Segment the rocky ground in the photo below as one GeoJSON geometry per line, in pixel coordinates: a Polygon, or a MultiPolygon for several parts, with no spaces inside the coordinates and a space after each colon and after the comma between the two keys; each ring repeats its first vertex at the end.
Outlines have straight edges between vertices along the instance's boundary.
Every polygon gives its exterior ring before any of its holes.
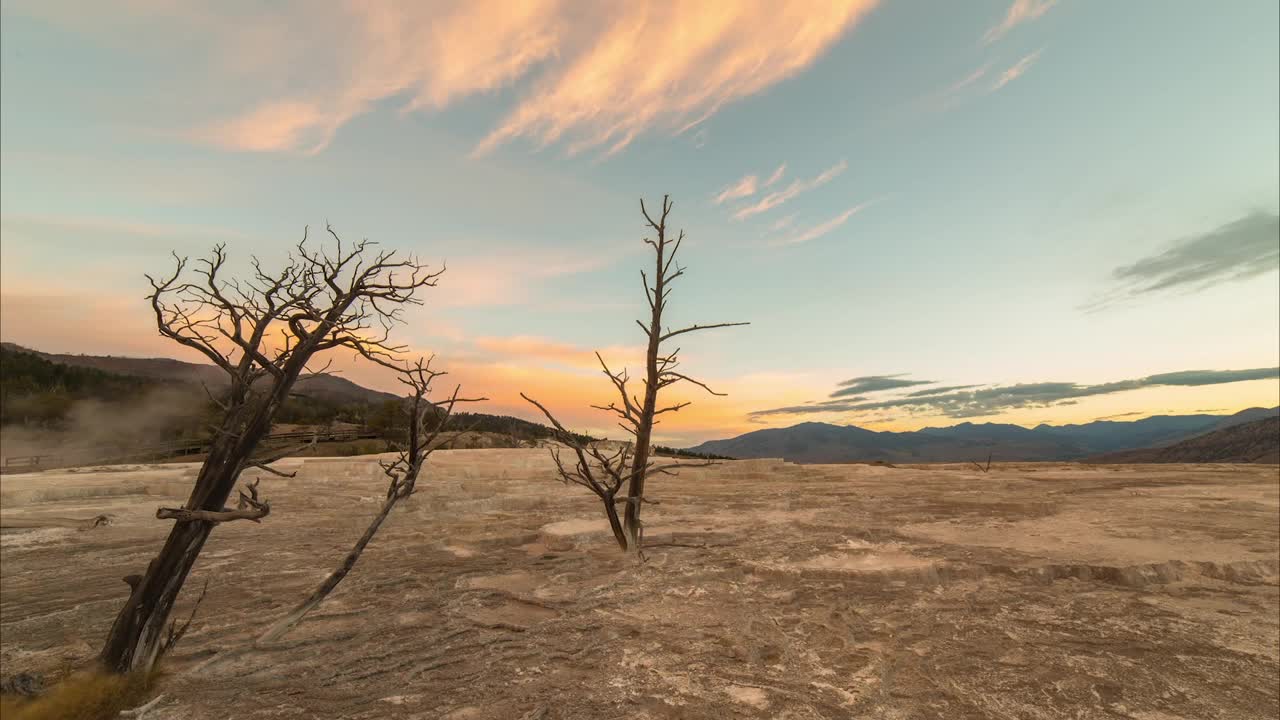
{"type": "MultiPolygon", "coordinates": [[[[152,720],[170,718],[717,718],[1276,718],[1280,710],[1280,475],[1275,466],[1004,465],[984,474],[969,467],[798,466],[769,460],[739,461],[652,482],[659,505],[647,507],[647,563],[624,557],[611,545],[594,497],[555,482],[546,450],[462,450],[437,452],[417,495],[398,508],[353,573],[315,614],[277,644],[252,650],[251,641],[319,582],[360,534],[381,497],[383,485],[373,458],[292,460],[297,478],[261,480],[274,511],[262,524],[234,523],[215,530],[179,604],[184,615],[207,580],[209,592],[188,634],[169,660],[152,720]]],[[[128,589],[121,577],[142,571],[171,523],[154,519],[155,507],[182,503],[195,466],[159,465],[0,476],[0,660],[4,671],[57,673],[93,657],[128,589]],[[81,522],[105,512],[112,523],[93,527],[81,522]]]]}

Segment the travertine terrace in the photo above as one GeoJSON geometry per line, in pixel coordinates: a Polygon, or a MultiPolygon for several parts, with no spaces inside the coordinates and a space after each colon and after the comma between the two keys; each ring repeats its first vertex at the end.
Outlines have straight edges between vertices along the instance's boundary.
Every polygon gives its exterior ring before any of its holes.
{"type": "MultiPolygon", "coordinates": [[[[298,477],[261,480],[274,511],[262,524],[234,523],[217,529],[188,584],[177,613],[183,616],[207,579],[209,591],[187,636],[166,665],[162,700],[147,718],[787,718],[1274,718],[1280,710],[1279,475],[1275,466],[1151,466],[997,465],[987,474],[960,467],[800,466],[765,460],[735,462],[654,480],[651,494],[662,502],[646,510],[647,562],[640,565],[614,548],[594,498],[556,483],[546,450],[439,451],[416,495],[398,508],[350,577],[321,608],[281,642],[254,649],[252,639],[315,586],[361,532],[385,489],[374,458],[291,460],[298,477]]],[[[59,672],[93,657],[128,589],[121,577],[142,571],[168,529],[154,509],[183,501],[196,466],[158,465],[57,471],[0,477],[3,525],[0,603],[3,672],[59,672]],[[83,530],[79,520],[110,514],[111,524],[83,530]]]]}

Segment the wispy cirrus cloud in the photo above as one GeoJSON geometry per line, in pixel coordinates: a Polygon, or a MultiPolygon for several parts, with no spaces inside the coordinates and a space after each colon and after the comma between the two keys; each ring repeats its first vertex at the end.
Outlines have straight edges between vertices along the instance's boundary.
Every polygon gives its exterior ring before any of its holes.
{"type": "Polygon", "coordinates": [[[971,97],[989,92],[989,85],[983,86],[977,84],[989,75],[993,63],[989,61],[968,74],[949,85],[920,98],[913,104],[922,111],[933,112],[948,110],[971,97]]]}
{"type": "Polygon", "coordinates": [[[1095,418],[1095,421],[1105,421],[1114,420],[1120,418],[1134,417],[1148,414],[1140,411],[1134,411],[1132,412],[1127,412],[1108,415],[1095,418]]]}
{"type": "Polygon", "coordinates": [[[912,398],[915,397],[924,397],[949,393],[959,390],[964,390],[981,386],[977,385],[971,384],[965,385],[941,386],[907,393],[906,397],[912,398]]]}
{"type": "Polygon", "coordinates": [[[1114,287],[1082,306],[1084,310],[1093,312],[1155,293],[1201,290],[1219,284],[1251,278],[1265,273],[1280,270],[1280,216],[1273,212],[1254,211],[1209,231],[1180,239],[1168,245],[1159,252],[1113,270],[1111,276],[1114,287]]]}
{"type": "Polygon", "coordinates": [[[170,32],[195,34],[210,44],[212,87],[232,87],[241,111],[191,133],[198,140],[237,150],[317,153],[325,148],[346,123],[390,101],[406,112],[440,110],[470,96],[515,88],[505,113],[474,147],[481,154],[514,140],[527,139],[540,146],[563,142],[570,153],[588,150],[615,153],[646,132],[680,133],[698,125],[727,105],[782,82],[809,67],[874,8],[878,0],[832,0],[818,4],[801,0],[743,0],[728,4],[639,0],[627,3],[594,3],[571,0],[443,0],[427,4],[386,0],[322,5],[288,0],[267,7],[205,6],[199,11],[167,13],[159,24],[170,32]]]}
{"type": "MultiPolygon", "coordinates": [[[[1007,385],[973,386],[955,386],[972,389],[937,388],[935,392],[918,391],[897,397],[871,401],[862,396],[849,398],[842,402],[827,402],[782,407],[753,411],[752,417],[830,413],[863,413],[871,411],[898,410],[911,414],[938,415],[955,418],[981,417],[1024,408],[1044,408],[1077,403],[1082,398],[1106,395],[1160,386],[1194,387],[1260,380],[1280,380],[1280,367],[1233,370],[1192,370],[1157,374],[1139,378],[1089,385],[1072,382],[1043,382],[1007,385]]],[[[854,380],[891,381],[902,376],[871,376],[854,380]]],[[[853,386],[836,389],[833,397],[853,386]]]]}
{"type": "Polygon", "coordinates": [[[1014,0],[1001,22],[989,29],[983,36],[982,44],[991,44],[1018,26],[1037,19],[1044,15],[1057,4],[1057,0],[1014,0]]]}
{"type": "Polygon", "coordinates": [[[540,294],[542,287],[558,279],[596,271],[614,264],[632,250],[609,250],[590,254],[567,249],[538,249],[512,246],[484,255],[456,256],[445,258],[448,269],[438,283],[444,291],[433,302],[452,307],[504,306],[530,303],[540,294]]]}
{"type": "Polygon", "coordinates": [[[992,66],[992,62],[988,62],[983,65],[964,77],[954,83],[943,91],[943,95],[952,95],[959,93],[972,86],[980,80],[986,77],[992,66]]]}
{"type": "Polygon", "coordinates": [[[848,162],[842,159],[839,163],[825,170],[818,175],[808,180],[798,179],[794,181],[784,189],[767,194],[757,202],[742,208],[735,212],[733,217],[739,221],[768,211],[777,207],[803,193],[826,184],[844,172],[848,166],[848,162]]]}
{"type": "Polygon", "coordinates": [[[287,100],[260,105],[242,116],[193,131],[191,136],[195,139],[231,149],[263,152],[294,148],[308,155],[324,149],[332,140],[335,133],[351,116],[343,113],[327,113],[317,106],[301,101],[287,100]]]}
{"type": "Polygon", "coordinates": [[[1010,83],[1024,75],[1038,59],[1043,49],[1041,49],[1024,56],[1015,63],[1000,73],[990,87],[988,91],[993,92],[1001,89],[1010,83]]]}
{"type": "Polygon", "coordinates": [[[784,229],[793,225],[798,215],[793,213],[779,219],[770,225],[770,230],[775,231],[779,231],[784,229]]]}
{"type": "Polygon", "coordinates": [[[991,94],[1003,88],[1025,74],[1038,59],[1044,47],[1023,57],[999,72],[993,72],[995,61],[988,61],[953,83],[918,100],[916,104],[922,111],[942,111],[950,109],[970,99],[991,94]]]}
{"type": "Polygon", "coordinates": [[[828,220],[800,231],[792,235],[775,240],[771,244],[775,246],[795,245],[811,241],[821,237],[835,230],[843,225],[852,217],[868,207],[875,204],[880,200],[872,200],[853,206],[842,213],[828,220]]]}
{"type": "Polygon", "coordinates": [[[728,201],[751,196],[756,192],[759,178],[755,175],[748,175],[735,182],[727,186],[717,193],[713,200],[714,204],[720,205],[728,201]]]}
{"type": "Polygon", "coordinates": [[[749,174],[726,186],[714,195],[713,202],[716,206],[732,200],[736,200],[752,196],[761,188],[767,188],[775,184],[785,174],[786,164],[784,163],[776,168],[762,184],[757,174],[749,174]]]}

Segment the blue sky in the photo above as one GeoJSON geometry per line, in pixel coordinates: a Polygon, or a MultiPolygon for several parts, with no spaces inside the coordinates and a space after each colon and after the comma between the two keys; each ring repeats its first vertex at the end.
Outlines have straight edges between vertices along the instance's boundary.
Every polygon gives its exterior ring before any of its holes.
{"type": "MultiPolygon", "coordinates": [[[[2,332],[4,339],[58,351],[175,355],[148,325],[141,272],[163,269],[170,249],[194,255],[223,240],[234,256],[278,257],[312,224],[448,261],[446,279],[400,335],[418,349],[438,351],[464,383],[494,398],[491,409],[523,413],[516,391],[539,392],[583,428],[607,427],[605,418],[577,407],[606,398],[609,384],[591,372],[592,347],[634,362],[643,226],[636,201],[672,195],[675,222],[689,232],[687,282],[673,299],[673,321],[751,320],[752,326],[697,337],[684,350],[687,366],[731,396],[704,399],[667,427],[665,440],[690,441],[811,419],[901,429],[974,420],[1074,422],[1123,413],[1229,411],[1278,401],[1276,372],[1067,395],[975,405],[968,396],[929,406],[894,403],[906,389],[877,390],[863,402],[791,413],[757,412],[824,402],[843,380],[886,375],[985,388],[1056,383],[1090,388],[1182,371],[1268,370],[1280,365],[1277,213],[1280,209],[1280,20],[1275,2],[925,2],[633,3],[622,6],[560,1],[337,5],[227,3],[207,8],[174,0],[102,5],[5,0],[2,30],[2,332]],[[754,192],[716,203],[733,187],[754,192]]],[[[380,383],[367,369],[352,368],[353,380],[380,383]]]]}

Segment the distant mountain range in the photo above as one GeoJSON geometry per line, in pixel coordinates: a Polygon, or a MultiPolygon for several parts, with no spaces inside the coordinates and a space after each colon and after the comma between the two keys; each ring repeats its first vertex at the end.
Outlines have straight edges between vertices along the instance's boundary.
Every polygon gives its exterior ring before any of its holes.
{"type": "MultiPolygon", "coordinates": [[[[110,373],[162,380],[173,380],[207,385],[211,388],[221,387],[227,383],[227,374],[211,364],[191,363],[168,358],[139,358],[45,353],[10,343],[0,343],[0,347],[11,351],[29,353],[58,364],[96,369],[110,373]]],[[[398,400],[399,396],[367,388],[335,375],[300,378],[295,385],[295,393],[323,402],[380,404],[388,400],[398,400]]]]}
{"type": "Polygon", "coordinates": [[[997,461],[1055,461],[1078,460],[1121,451],[1167,446],[1203,434],[1267,418],[1280,417],[1280,408],[1251,408],[1232,415],[1160,415],[1133,421],[1098,421],[1082,424],[1056,426],[1044,424],[1031,428],[1008,424],[965,422],[951,427],[931,427],[909,432],[877,432],[857,427],[811,422],[784,428],[760,430],[729,439],[705,442],[689,450],[745,458],[776,457],[799,463],[834,463],[879,461],[902,463],[985,461],[989,453],[997,461]]]}
{"type": "MultiPolygon", "coordinates": [[[[69,410],[80,401],[92,399],[112,403],[113,413],[124,412],[129,400],[140,401],[149,391],[161,386],[186,392],[185,400],[169,397],[165,405],[182,404],[194,413],[205,401],[205,393],[198,388],[201,382],[214,392],[227,385],[226,374],[212,365],[185,362],[167,358],[142,358],[44,353],[8,343],[0,343],[0,418],[16,425],[50,426],[64,429],[69,423],[69,410]],[[80,370],[73,378],[55,369],[64,366],[80,370]]],[[[320,376],[300,379],[294,386],[294,393],[277,415],[278,422],[300,425],[321,425],[336,421],[357,423],[376,428],[403,414],[393,409],[405,401],[405,397],[364,387],[338,376],[320,376]]],[[[514,441],[545,440],[555,435],[552,428],[516,417],[473,412],[458,412],[453,416],[456,428],[510,436],[514,441]]],[[[577,435],[584,442],[593,438],[577,435]]],[[[139,424],[135,412],[133,424],[139,424]]]]}
{"type": "MultiPolygon", "coordinates": [[[[910,432],[877,432],[857,427],[811,422],[784,428],[760,430],[729,439],[706,442],[688,449],[693,452],[739,458],[777,457],[800,463],[888,462],[903,463],[985,461],[989,453],[997,461],[1194,462],[1250,462],[1217,458],[1270,457],[1267,442],[1275,437],[1275,423],[1244,427],[1249,422],[1280,418],[1279,408],[1251,408],[1232,415],[1160,415],[1133,421],[1097,421],[1083,424],[1055,426],[1044,424],[1031,428],[1008,424],[964,422],[950,427],[930,427],[910,432]]],[[[165,358],[139,358],[45,353],[9,343],[0,343],[5,350],[28,353],[57,364],[97,369],[108,373],[160,380],[207,384],[211,389],[225,383],[225,374],[214,366],[165,358]]],[[[400,398],[396,395],[366,388],[338,376],[322,376],[298,380],[296,392],[314,401],[336,405],[377,405],[400,398]]],[[[485,429],[508,427],[536,437],[551,433],[547,428],[517,419],[474,414],[470,419],[483,423],[485,429]]]]}
{"type": "Polygon", "coordinates": [[[1261,419],[1225,427],[1186,440],[1162,447],[1117,452],[1089,458],[1088,462],[1105,463],[1200,463],[1215,462],[1280,464],[1280,416],[1272,416],[1261,419]]]}

